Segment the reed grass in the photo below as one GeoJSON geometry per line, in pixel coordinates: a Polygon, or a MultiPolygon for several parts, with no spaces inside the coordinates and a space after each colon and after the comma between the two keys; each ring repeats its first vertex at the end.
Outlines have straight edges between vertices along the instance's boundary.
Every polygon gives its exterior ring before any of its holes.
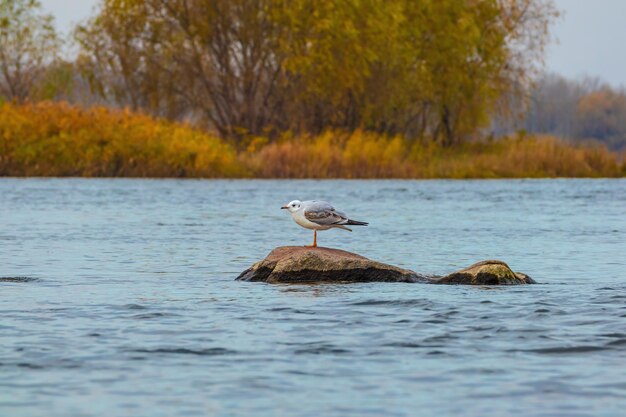
{"type": "Polygon", "coordinates": [[[531,178],[558,177],[618,177],[626,175],[626,166],[616,155],[602,146],[591,144],[577,145],[549,136],[515,137],[492,141],[476,141],[453,147],[443,147],[432,142],[409,142],[401,137],[389,137],[365,131],[345,132],[329,131],[317,136],[286,136],[273,142],[261,137],[251,140],[245,149],[237,149],[234,145],[215,136],[183,124],[169,122],[123,110],[115,110],[99,107],[82,109],[62,103],[42,102],[21,104],[9,103],[0,104],[0,176],[156,177],[249,178],[531,178]]]}
{"type": "Polygon", "coordinates": [[[473,142],[453,147],[443,147],[433,143],[408,143],[400,137],[387,138],[371,133],[357,131],[352,133],[328,132],[319,136],[280,141],[266,146],[252,155],[246,155],[246,164],[258,177],[271,178],[451,178],[459,179],[476,178],[533,178],[556,177],[620,177],[625,173],[615,154],[598,145],[574,145],[550,136],[508,138],[490,142],[473,142]]]}

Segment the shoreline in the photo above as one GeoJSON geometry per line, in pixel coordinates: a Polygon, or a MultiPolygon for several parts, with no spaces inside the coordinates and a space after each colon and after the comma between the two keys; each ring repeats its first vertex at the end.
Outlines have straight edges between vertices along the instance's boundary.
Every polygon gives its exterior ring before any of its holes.
{"type": "Polygon", "coordinates": [[[262,178],[240,177],[233,178],[221,177],[143,177],[121,176],[113,177],[101,176],[97,177],[79,176],[0,176],[0,181],[5,179],[18,180],[28,180],[32,179],[43,180],[148,180],[161,181],[165,180],[182,181],[218,181],[222,182],[235,181],[279,181],[283,182],[300,181],[317,181],[321,182],[334,181],[351,181],[358,182],[373,181],[380,182],[387,181],[391,182],[404,181],[408,182],[413,181],[420,181],[429,182],[440,181],[463,182],[476,182],[483,181],[487,182],[504,181],[550,181],[573,180],[596,180],[600,181],[611,180],[626,180],[626,175],[621,177],[513,177],[491,178],[262,178]]]}
{"type": "Polygon", "coordinates": [[[329,130],[316,134],[285,134],[274,139],[263,137],[243,137],[236,141],[223,139],[198,128],[123,110],[95,107],[84,109],[57,101],[19,104],[3,103],[0,107],[0,177],[163,178],[245,179],[508,179],[549,178],[626,178],[626,164],[623,153],[611,151],[602,145],[593,143],[576,143],[551,136],[518,135],[491,140],[469,140],[450,147],[425,138],[413,140],[359,129],[352,131],[329,130]]]}

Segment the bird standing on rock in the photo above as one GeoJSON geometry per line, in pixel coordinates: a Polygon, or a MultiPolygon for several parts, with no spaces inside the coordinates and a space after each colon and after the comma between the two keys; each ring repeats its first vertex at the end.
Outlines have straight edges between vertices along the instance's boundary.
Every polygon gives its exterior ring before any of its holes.
{"type": "Polygon", "coordinates": [[[346,226],[350,225],[359,226],[367,226],[369,223],[349,219],[345,214],[335,209],[329,202],[312,200],[305,201],[294,200],[281,208],[289,211],[294,221],[299,225],[305,228],[314,230],[314,240],[313,245],[306,245],[309,247],[317,247],[317,230],[327,230],[333,228],[340,228],[346,230],[353,231],[346,226]]]}

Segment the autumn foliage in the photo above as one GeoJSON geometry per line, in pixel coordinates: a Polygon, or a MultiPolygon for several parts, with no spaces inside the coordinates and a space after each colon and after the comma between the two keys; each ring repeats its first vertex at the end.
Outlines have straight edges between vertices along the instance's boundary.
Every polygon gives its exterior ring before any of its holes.
{"type": "Polygon", "coordinates": [[[293,0],[197,0],[175,1],[151,0],[103,0],[96,14],[75,31],[80,49],[79,66],[100,96],[117,104],[171,119],[194,118],[199,125],[219,133],[221,137],[242,141],[249,135],[278,137],[288,131],[316,135],[328,129],[358,130],[422,139],[427,137],[447,145],[459,144],[487,126],[494,111],[507,109],[507,97],[516,96],[534,74],[548,38],[548,26],[557,14],[551,0],[353,0],[331,1],[293,0]]]}
{"type": "Polygon", "coordinates": [[[263,137],[249,138],[247,146],[237,148],[234,144],[183,124],[169,122],[123,110],[114,110],[98,107],[85,110],[62,103],[43,102],[19,104],[0,104],[0,176],[172,177],[235,178],[484,178],[549,177],[616,177],[626,173],[615,155],[601,146],[572,145],[552,137],[512,138],[489,142],[473,142],[447,147],[431,142],[408,141],[401,136],[389,136],[358,130],[352,132],[330,131],[314,136],[284,136],[272,143],[263,137]]]}
{"type": "Polygon", "coordinates": [[[568,177],[609,177],[620,176],[620,167],[614,154],[600,146],[574,146],[550,136],[505,139],[493,142],[477,142],[448,147],[431,143],[411,143],[398,136],[388,137],[360,131],[350,133],[328,132],[319,136],[296,140],[286,140],[265,146],[258,152],[246,158],[247,164],[259,177],[270,178],[437,178],[515,178],[568,177]]]}
{"type": "Polygon", "coordinates": [[[144,115],[98,107],[85,110],[62,103],[41,102],[18,105],[6,103],[0,106],[0,175],[25,176],[93,176],[164,177],[228,177],[245,176],[245,171],[238,162],[235,150],[221,140],[183,125],[159,120],[144,115]]]}

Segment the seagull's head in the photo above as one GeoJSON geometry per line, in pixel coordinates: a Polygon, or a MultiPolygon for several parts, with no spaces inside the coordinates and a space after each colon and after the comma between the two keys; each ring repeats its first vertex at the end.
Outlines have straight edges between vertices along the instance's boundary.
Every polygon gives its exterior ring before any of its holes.
{"type": "Polygon", "coordinates": [[[298,211],[301,207],[302,202],[298,200],[294,200],[289,203],[281,207],[281,209],[286,209],[293,213],[294,212],[298,211]]]}

